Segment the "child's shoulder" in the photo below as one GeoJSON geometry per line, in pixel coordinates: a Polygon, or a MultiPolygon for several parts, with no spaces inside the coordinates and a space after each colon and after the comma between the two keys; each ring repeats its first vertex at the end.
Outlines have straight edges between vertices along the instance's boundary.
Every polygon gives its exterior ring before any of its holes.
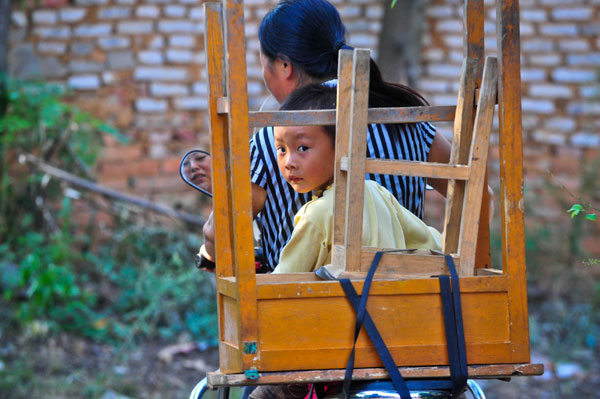
{"type": "Polygon", "coordinates": [[[366,180],[365,183],[365,191],[383,196],[387,198],[390,197],[395,198],[387,189],[375,181],[371,180],[366,180]]]}
{"type": "Polygon", "coordinates": [[[321,197],[313,199],[305,204],[303,206],[296,215],[296,224],[300,217],[306,220],[317,221],[323,221],[324,218],[332,217],[333,213],[333,190],[327,190],[321,197]]]}

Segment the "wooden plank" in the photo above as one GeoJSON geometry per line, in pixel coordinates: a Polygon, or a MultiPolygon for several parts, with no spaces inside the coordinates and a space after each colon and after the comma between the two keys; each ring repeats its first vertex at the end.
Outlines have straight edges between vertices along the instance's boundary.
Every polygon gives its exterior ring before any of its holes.
{"type": "Polygon", "coordinates": [[[295,110],[293,111],[258,111],[249,113],[249,121],[250,127],[279,126],[300,126],[302,125],[313,126],[336,125],[336,110],[295,110]]]}
{"type": "MultiPolygon", "coordinates": [[[[347,360],[347,354],[353,343],[353,330],[356,316],[346,298],[296,298],[285,299],[260,300],[259,307],[261,354],[260,371],[335,368],[343,368],[347,360]],[[319,328],[305,328],[316,323],[319,328]]],[[[441,300],[438,293],[387,296],[369,295],[367,308],[382,337],[395,359],[397,365],[407,366],[448,364],[441,300]]],[[[508,301],[507,292],[467,293],[461,293],[468,359],[471,364],[506,362],[511,361],[509,316],[507,310],[508,301]]],[[[367,335],[363,330],[357,339],[357,367],[377,367],[381,364],[367,335]]]]}
{"type": "MultiPolygon", "coordinates": [[[[455,165],[460,164],[467,165],[471,141],[473,118],[475,79],[475,74],[477,66],[477,59],[466,58],[463,64],[458,95],[456,117],[454,124],[452,146],[449,164],[455,165]]],[[[454,253],[458,251],[458,244],[460,232],[460,223],[462,216],[462,208],[464,201],[464,192],[466,183],[462,181],[450,180],[448,183],[444,225],[443,230],[443,239],[442,252],[447,253],[454,253]]]]}
{"type": "MultiPolygon", "coordinates": [[[[466,58],[477,60],[477,67],[475,73],[475,86],[480,88],[483,71],[485,51],[484,46],[484,23],[485,17],[483,0],[471,0],[465,2],[464,17],[464,23],[466,35],[466,58]]],[[[490,235],[489,226],[489,195],[484,188],[480,215],[480,223],[478,236],[476,257],[475,264],[476,268],[487,268],[491,267],[490,235]]],[[[486,180],[483,188],[487,187],[487,172],[486,174],[486,180]]],[[[478,97],[478,89],[476,89],[476,100],[478,97]]]]}
{"type": "Polygon", "coordinates": [[[498,275],[502,275],[503,273],[503,271],[499,269],[487,268],[479,268],[477,269],[476,270],[476,275],[479,276],[483,276],[498,275]]]}
{"type": "Polygon", "coordinates": [[[227,187],[230,180],[230,169],[228,153],[229,144],[228,127],[228,121],[226,116],[219,116],[217,110],[217,100],[226,94],[222,13],[221,3],[205,3],[204,7],[205,21],[205,45],[207,58],[208,80],[208,96],[209,130],[211,139],[210,146],[212,164],[213,194],[214,204],[220,204],[212,208],[216,231],[215,238],[215,247],[219,266],[216,271],[218,276],[233,276],[233,254],[231,250],[233,248],[231,199],[227,187]]]}
{"type": "Polygon", "coordinates": [[[470,0],[464,2],[464,16],[466,51],[466,58],[474,59],[477,60],[477,67],[475,71],[475,83],[477,87],[481,87],[481,81],[483,73],[484,59],[484,22],[485,18],[484,11],[484,0],[470,0]]]}
{"type": "MultiPolygon", "coordinates": [[[[311,281],[308,275],[306,281],[300,281],[296,278],[292,278],[288,281],[283,281],[270,275],[258,275],[257,280],[257,295],[260,300],[277,299],[318,298],[341,298],[345,300],[345,295],[338,281],[311,281]]],[[[439,294],[439,281],[433,277],[424,279],[388,280],[377,280],[372,283],[371,295],[382,295],[387,296],[421,294],[439,294]]],[[[507,292],[508,286],[506,276],[466,277],[461,279],[461,293],[507,292]]],[[[358,280],[352,282],[359,293],[363,286],[363,281],[358,280]]]]}
{"type": "MultiPolygon", "coordinates": [[[[447,270],[431,271],[416,271],[411,273],[397,272],[393,270],[379,270],[379,267],[372,280],[399,280],[422,279],[429,278],[433,276],[446,275],[450,274],[447,270]]],[[[367,277],[368,271],[358,271],[348,272],[344,271],[339,274],[338,279],[363,280],[367,277]]],[[[363,264],[360,268],[364,268],[363,264]]]]}
{"type": "MultiPolygon", "coordinates": [[[[234,265],[237,278],[239,293],[240,340],[238,347],[243,348],[245,342],[257,342],[258,334],[256,293],[252,217],[249,149],[248,132],[248,108],[246,56],[244,29],[244,10],[242,0],[223,0],[225,5],[224,10],[226,54],[226,73],[230,106],[229,121],[229,134],[231,173],[231,180],[228,185],[231,195],[233,208],[234,256],[234,265]]],[[[245,370],[256,368],[258,364],[258,357],[254,354],[242,353],[242,365],[245,370]]]]}
{"type": "MultiPolygon", "coordinates": [[[[367,119],[368,123],[406,123],[429,122],[437,122],[450,121],[454,120],[455,110],[455,106],[426,106],[422,107],[382,108],[369,109],[367,119]]],[[[271,111],[267,112],[263,111],[249,113],[249,127],[280,126],[313,125],[334,125],[336,120],[336,111],[332,110],[309,110],[307,111],[271,111]]],[[[227,105],[222,105],[220,109],[223,112],[228,112],[228,102],[227,105]]]]}
{"type": "MultiPolygon", "coordinates": [[[[379,159],[367,159],[365,165],[366,173],[385,174],[408,176],[417,176],[431,178],[435,178],[464,180],[468,179],[469,173],[469,166],[414,161],[379,159]]],[[[340,163],[340,169],[347,172],[349,165],[349,159],[343,156],[340,163]]]]}
{"type": "Polygon", "coordinates": [[[243,371],[241,361],[241,352],[240,348],[228,342],[221,341],[219,344],[219,353],[220,357],[219,361],[220,365],[220,369],[224,372],[231,372],[238,373],[243,371]]]}
{"type": "Polygon", "coordinates": [[[455,116],[455,106],[418,106],[414,107],[390,108],[368,109],[368,123],[407,123],[430,122],[435,122],[452,121],[455,116]]]}
{"type": "MultiPolygon", "coordinates": [[[[362,247],[362,238],[364,203],[365,165],[366,157],[367,116],[370,62],[370,51],[363,49],[355,49],[353,56],[352,87],[351,96],[349,141],[348,148],[349,163],[346,192],[346,229],[344,233],[345,239],[345,256],[344,260],[345,270],[352,271],[360,270],[360,254],[362,247]]],[[[342,110],[338,104],[338,113],[342,110]]]]}
{"type": "MultiPolygon", "coordinates": [[[[226,94],[224,58],[223,26],[222,19],[222,7],[220,3],[204,3],[205,25],[205,44],[208,74],[208,104],[211,160],[212,161],[213,201],[220,206],[213,206],[213,215],[215,227],[215,252],[218,266],[215,272],[217,276],[233,276],[233,223],[231,198],[228,183],[230,179],[230,169],[228,153],[229,144],[228,125],[227,117],[218,115],[217,106],[218,99],[226,94]]],[[[221,294],[217,294],[217,304],[220,342],[225,341],[226,321],[223,316],[225,311],[224,299],[221,294]]],[[[239,362],[242,358],[233,354],[220,345],[219,350],[220,359],[230,359],[230,362],[239,362]]],[[[235,367],[229,370],[239,370],[235,367]]]]}
{"type": "Polygon", "coordinates": [[[529,362],[529,333],[526,286],[525,246],[523,191],[523,178],[521,102],[520,55],[519,19],[519,2],[515,0],[498,0],[496,9],[497,21],[497,44],[499,60],[499,78],[498,97],[500,168],[500,212],[502,223],[502,251],[503,269],[508,276],[510,281],[509,310],[511,317],[511,336],[515,361],[529,362]]]}
{"type": "MultiPolygon", "coordinates": [[[[254,385],[264,385],[290,383],[311,383],[343,381],[345,370],[312,370],[308,371],[274,372],[262,372],[257,380],[247,380],[244,374],[224,374],[218,371],[207,373],[208,384],[212,388],[231,386],[254,385]]],[[[542,375],[544,370],[543,365],[539,364],[521,363],[517,364],[504,364],[476,365],[468,366],[469,377],[474,379],[495,378],[506,378],[524,376],[537,376],[542,375]]],[[[399,367],[398,369],[404,378],[412,379],[419,378],[446,378],[450,376],[449,366],[436,366],[434,367],[399,367]]],[[[367,380],[390,379],[388,374],[384,368],[366,368],[362,369],[354,369],[353,380],[367,380]]]]}
{"type": "Polygon", "coordinates": [[[463,209],[470,210],[463,215],[461,222],[461,230],[459,242],[459,255],[461,259],[459,270],[459,276],[474,275],[474,269],[477,238],[479,227],[479,218],[484,187],[483,186],[486,171],[490,137],[493,121],[493,115],[497,92],[497,58],[487,57],[485,66],[481,93],[478,103],[472,142],[470,159],[471,175],[466,189],[463,209]]]}
{"type": "Polygon", "coordinates": [[[479,221],[479,227],[476,248],[475,267],[476,269],[483,268],[492,268],[490,241],[491,240],[490,233],[490,195],[487,189],[488,187],[488,174],[486,169],[484,178],[483,191],[479,221]]]}
{"type": "Polygon", "coordinates": [[[236,279],[232,277],[227,278],[219,277],[217,276],[216,280],[217,290],[218,293],[226,296],[235,300],[239,299],[238,290],[238,286],[236,283],[236,279]]]}
{"type": "Polygon", "coordinates": [[[220,368],[223,372],[232,373],[242,372],[242,354],[240,349],[240,334],[241,332],[238,301],[229,297],[220,295],[219,307],[221,324],[219,326],[220,339],[219,352],[219,364],[220,368]]]}
{"type": "MultiPolygon", "coordinates": [[[[381,258],[377,271],[386,273],[395,272],[410,274],[419,274],[426,273],[430,276],[434,276],[442,274],[447,274],[448,270],[445,257],[437,255],[433,255],[427,251],[416,251],[408,253],[401,252],[397,253],[392,252],[384,254],[381,258]]],[[[364,248],[361,254],[361,272],[367,272],[378,249],[364,248]]],[[[454,254],[453,259],[457,268],[460,266],[460,259],[454,254]]]]}
{"type": "MultiPolygon", "coordinates": [[[[324,365],[333,369],[340,369],[346,366],[348,354],[351,347],[335,349],[330,348],[286,350],[266,350],[262,353],[260,370],[264,372],[322,369],[324,365]]],[[[447,348],[445,344],[437,345],[409,345],[401,347],[387,347],[399,367],[432,366],[443,366],[447,364],[447,348]]],[[[510,345],[506,343],[495,343],[493,344],[480,344],[466,345],[466,349],[469,363],[474,364],[490,361],[497,363],[510,363],[510,345]]],[[[356,368],[375,367],[383,367],[374,348],[356,348],[356,368]]]]}
{"type": "Polygon", "coordinates": [[[334,207],[333,211],[334,215],[333,238],[332,263],[336,265],[343,265],[344,253],[344,234],[346,230],[346,208],[345,208],[347,184],[347,174],[341,171],[341,161],[342,157],[346,157],[348,153],[349,134],[350,126],[347,112],[350,108],[350,93],[352,89],[352,51],[348,50],[340,50],[338,58],[338,82],[337,91],[336,130],[335,159],[334,192],[334,207]]]}

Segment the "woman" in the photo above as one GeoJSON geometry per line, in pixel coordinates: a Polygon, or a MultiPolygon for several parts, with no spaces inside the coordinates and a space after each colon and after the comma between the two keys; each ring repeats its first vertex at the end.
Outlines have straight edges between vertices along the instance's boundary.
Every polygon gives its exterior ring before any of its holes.
{"type": "MultiPolygon", "coordinates": [[[[264,79],[267,87],[280,104],[298,87],[311,83],[325,82],[336,78],[339,49],[353,49],[345,43],[345,28],[335,7],[325,0],[284,0],[264,17],[259,28],[259,36],[264,79]]],[[[291,235],[295,213],[310,199],[310,194],[297,194],[281,175],[278,169],[272,127],[265,127],[256,133],[250,141],[253,214],[260,217],[264,255],[268,264],[272,268],[278,264],[279,253],[291,235]]],[[[368,126],[367,157],[448,163],[450,146],[446,139],[429,123],[399,125],[372,124],[368,126]]],[[[427,105],[426,100],[415,91],[405,86],[384,82],[375,61],[371,60],[369,107],[394,107],[427,105]]],[[[426,179],[417,177],[378,175],[367,175],[391,192],[403,206],[422,219],[426,179]]],[[[206,243],[205,256],[213,257],[214,229],[211,218],[204,228],[206,243]]],[[[446,181],[431,180],[427,182],[445,196],[446,181]]]]}
{"type": "Polygon", "coordinates": [[[185,158],[183,166],[184,167],[183,172],[185,177],[194,184],[212,194],[212,182],[211,157],[207,153],[196,151],[191,153],[185,158]]]}

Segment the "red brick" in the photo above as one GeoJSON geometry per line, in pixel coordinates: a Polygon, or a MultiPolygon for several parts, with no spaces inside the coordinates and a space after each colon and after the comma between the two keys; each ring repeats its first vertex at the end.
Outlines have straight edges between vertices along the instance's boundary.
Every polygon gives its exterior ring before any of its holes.
{"type": "Polygon", "coordinates": [[[42,0],[42,6],[50,8],[59,8],[68,4],[68,0],[42,0]]]}
{"type": "Polygon", "coordinates": [[[600,150],[596,149],[589,148],[584,150],[584,159],[587,161],[591,161],[598,160],[600,157],[600,150]]]}
{"type": "Polygon", "coordinates": [[[579,176],[581,172],[581,163],[579,158],[570,157],[557,155],[557,156],[551,158],[550,162],[551,162],[550,170],[555,174],[560,175],[575,176],[579,176]]]}
{"type": "Polygon", "coordinates": [[[140,177],[135,179],[135,191],[141,195],[148,194],[171,194],[179,192],[185,192],[188,190],[193,190],[180,178],[178,174],[172,174],[174,175],[162,176],[140,177]]]}
{"type": "Polygon", "coordinates": [[[181,141],[189,144],[195,142],[197,139],[195,130],[189,129],[179,128],[181,129],[176,129],[175,134],[175,138],[176,138],[181,141]]]}
{"type": "Polygon", "coordinates": [[[101,176],[101,179],[105,179],[112,180],[112,178],[120,178],[125,174],[126,164],[123,162],[111,162],[102,160],[104,161],[99,162],[98,166],[98,170],[101,176]]]}
{"type": "Polygon", "coordinates": [[[103,229],[106,228],[112,228],[115,224],[115,216],[109,213],[103,211],[99,211],[96,215],[96,224],[99,228],[103,229]]]}
{"type": "Polygon", "coordinates": [[[133,176],[131,177],[148,176],[153,176],[157,175],[159,171],[160,161],[153,159],[145,159],[141,160],[136,160],[129,162],[110,162],[104,161],[100,167],[101,175],[105,178],[111,179],[112,177],[133,176]]]}
{"type": "Polygon", "coordinates": [[[128,186],[128,176],[124,174],[111,174],[99,173],[97,183],[111,188],[115,190],[126,190],[128,186]]]}
{"type": "Polygon", "coordinates": [[[137,160],[141,158],[143,154],[142,147],[138,145],[122,146],[117,146],[104,147],[101,154],[101,158],[106,161],[126,161],[137,160]]]}
{"type": "Polygon", "coordinates": [[[161,169],[164,174],[179,174],[180,165],[181,161],[181,157],[173,157],[165,159],[162,162],[162,167],[161,169]]]}
{"type": "MultiPolygon", "coordinates": [[[[584,238],[583,239],[583,249],[593,257],[597,259],[600,258],[600,236],[589,236],[584,238]]],[[[596,265],[600,270],[600,263],[596,265]]],[[[593,223],[598,223],[597,221],[593,223]]]]}

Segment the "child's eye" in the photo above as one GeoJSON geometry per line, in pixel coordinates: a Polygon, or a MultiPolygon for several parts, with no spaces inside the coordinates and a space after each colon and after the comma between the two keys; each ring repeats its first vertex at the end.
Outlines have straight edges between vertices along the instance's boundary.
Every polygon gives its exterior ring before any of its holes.
{"type": "Polygon", "coordinates": [[[285,152],[285,148],[281,146],[277,146],[279,147],[276,147],[277,152],[281,154],[284,154],[285,152]]]}
{"type": "Polygon", "coordinates": [[[301,145],[303,146],[299,146],[298,149],[299,152],[304,152],[308,150],[310,148],[307,146],[301,145]]]}

